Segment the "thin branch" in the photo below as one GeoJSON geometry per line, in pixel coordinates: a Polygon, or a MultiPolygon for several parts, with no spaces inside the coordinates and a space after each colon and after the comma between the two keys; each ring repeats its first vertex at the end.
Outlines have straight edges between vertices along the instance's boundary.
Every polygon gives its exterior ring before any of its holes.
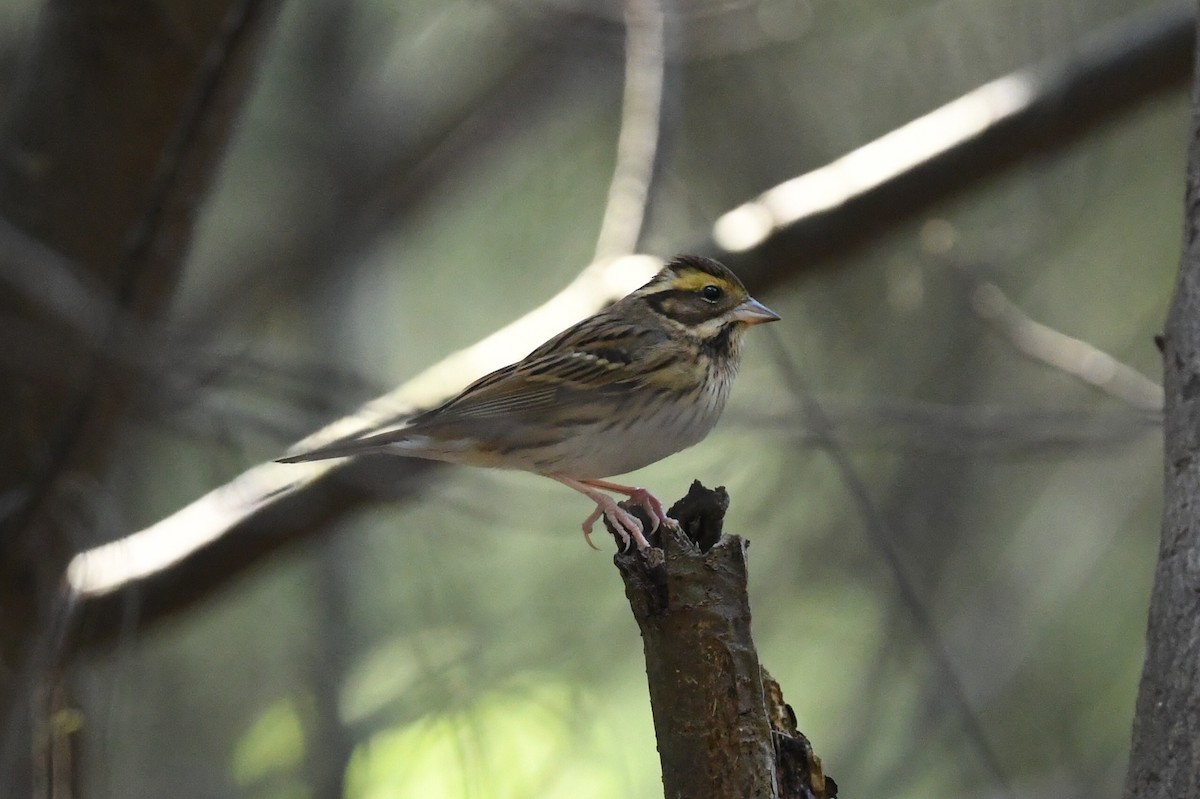
{"type": "Polygon", "coordinates": [[[927,652],[931,655],[952,702],[958,709],[967,738],[1001,794],[1012,799],[1016,797],[1005,770],[967,696],[966,690],[929,610],[908,574],[896,546],[898,537],[889,520],[881,513],[871,497],[868,488],[835,434],[833,426],[789,355],[778,335],[767,331],[775,349],[775,361],[789,384],[792,394],[800,400],[802,412],[810,428],[824,437],[823,447],[833,462],[844,485],[861,515],[873,548],[884,557],[901,599],[927,652]]]}
{"type": "Polygon", "coordinates": [[[1191,73],[1195,4],[1172,0],[1132,14],[1086,39],[1071,52],[994,80],[816,170],[784,182],[718,218],[713,230],[714,254],[744,276],[757,282],[780,264],[802,259],[810,268],[873,241],[881,233],[1022,160],[1065,148],[1164,90],[1182,87],[1191,73]]]}
{"type": "Polygon", "coordinates": [[[214,175],[216,159],[223,152],[227,131],[248,81],[244,72],[253,68],[256,42],[264,38],[279,5],[275,0],[239,0],[220,19],[218,30],[203,52],[191,93],[185,99],[158,163],[158,167],[139,218],[129,231],[121,258],[118,297],[129,306],[137,294],[145,291],[143,284],[149,274],[157,281],[164,279],[154,272],[170,271],[173,277],[186,252],[198,200],[214,175]]]}
{"type": "MultiPolygon", "coordinates": [[[[818,397],[826,418],[845,447],[911,452],[956,452],[987,453],[1012,457],[1037,456],[1058,452],[1077,454],[1080,450],[1124,446],[1147,434],[1161,434],[1161,412],[1120,408],[1108,410],[1084,410],[977,404],[960,405],[889,399],[861,402],[818,397]]],[[[824,434],[808,425],[798,429],[794,415],[780,409],[728,410],[724,421],[752,429],[785,432],[807,443],[820,443],[824,434]]]]}
{"type": "MultiPolygon", "coordinates": [[[[515,360],[541,342],[551,332],[562,329],[643,283],[660,267],[656,259],[632,256],[594,261],[572,284],[542,306],[476,344],[450,356],[398,388],[296,444],[299,450],[394,424],[416,409],[439,402],[476,376],[515,360]]],[[[338,468],[339,461],[326,461],[302,465],[261,464],[241,476],[232,492],[221,488],[146,530],[75,556],[68,569],[67,580],[71,589],[83,597],[108,593],[166,568],[212,542],[256,509],[259,504],[299,489],[338,468]],[[196,527],[197,515],[219,526],[196,527]]],[[[631,1],[627,11],[628,37],[626,74],[632,85],[627,88],[616,166],[597,252],[612,252],[635,246],[641,231],[657,147],[664,65],[664,18],[657,1],[631,1]]]]}
{"type": "Polygon", "coordinates": [[[1163,406],[1163,390],[1161,386],[1092,344],[1064,333],[1031,318],[1006,296],[996,284],[986,281],[979,281],[973,293],[971,307],[980,317],[988,322],[1018,350],[1031,358],[1079,379],[1087,384],[1140,410],[1160,412],[1163,406]]]}
{"type": "MultiPolygon", "coordinates": [[[[795,272],[854,249],[881,231],[1018,160],[1076,142],[1097,125],[1113,119],[1149,97],[1181,83],[1190,69],[1193,32],[1191,9],[1172,2],[1124,23],[1077,53],[1032,71],[1042,78],[1029,84],[1029,100],[1019,109],[944,152],[903,171],[888,167],[889,179],[842,193],[842,200],[805,216],[771,218],[770,234],[747,249],[734,251],[708,246],[738,270],[756,290],[783,282],[795,272]]],[[[333,462],[299,466],[259,465],[152,526],[123,540],[79,555],[72,564],[67,583],[81,593],[86,621],[79,625],[79,646],[106,641],[118,627],[120,603],[106,594],[128,586],[143,592],[146,623],[200,598],[283,545],[318,534],[324,524],[378,496],[402,497],[409,480],[430,467],[417,461],[386,465],[371,460],[355,465],[333,462]],[[134,557],[133,543],[153,549],[161,542],[169,558],[134,557]],[[227,545],[223,540],[238,533],[240,545],[227,545]]],[[[520,357],[545,338],[637,284],[653,269],[653,262],[638,259],[593,263],[576,281],[542,307],[468,349],[455,354],[395,390],[304,440],[300,446],[313,446],[397,420],[404,413],[445,396],[479,374],[520,357]]]]}
{"type": "Polygon", "coordinates": [[[0,362],[7,370],[86,396],[97,362],[137,381],[141,389],[131,401],[162,416],[202,404],[212,398],[206,388],[235,376],[258,387],[268,384],[292,404],[310,402],[318,391],[328,399],[331,387],[342,386],[365,393],[368,387],[364,380],[335,366],[301,362],[288,363],[279,357],[258,357],[250,353],[213,348],[192,340],[196,335],[142,317],[122,307],[111,294],[93,280],[84,266],[45,245],[0,215],[0,285],[7,284],[17,296],[39,311],[40,324],[18,316],[0,316],[3,344],[0,348],[0,362]]]}
{"type": "MultiPolygon", "coordinates": [[[[96,308],[125,309],[136,314],[160,306],[169,298],[190,240],[197,205],[213,175],[233,123],[234,111],[245,92],[257,51],[255,44],[262,39],[280,3],[275,0],[241,0],[225,9],[188,83],[181,86],[179,113],[175,116],[160,149],[146,147],[155,169],[146,188],[147,197],[133,217],[120,220],[124,227],[104,232],[122,245],[115,265],[90,264],[96,270],[111,269],[107,277],[115,303],[100,303],[96,308]]],[[[103,360],[94,359],[82,390],[70,397],[56,419],[48,462],[31,479],[21,507],[10,518],[22,527],[32,520],[53,489],[57,479],[73,464],[88,459],[87,449],[103,446],[104,438],[87,429],[110,431],[115,418],[113,395],[119,395],[124,382],[103,360]]],[[[133,315],[117,312],[107,320],[93,312],[92,324],[104,327],[97,334],[106,348],[113,336],[119,335],[133,315]]],[[[78,193],[76,186],[62,187],[62,193],[72,198],[78,193]]]]}
{"type": "Polygon", "coordinates": [[[621,126],[617,146],[617,159],[594,257],[596,261],[634,253],[641,236],[658,148],[664,91],[665,59],[665,15],[660,0],[628,0],[625,5],[626,43],[625,83],[621,126]]]}
{"type": "MultiPolygon", "coordinates": [[[[99,308],[119,307],[132,315],[158,313],[169,298],[188,247],[194,217],[226,143],[240,98],[245,95],[264,33],[272,24],[278,0],[230,0],[196,6],[170,1],[151,14],[139,3],[50,4],[41,15],[0,118],[0,212],[51,248],[87,266],[86,274],[116,302],[99,308]]],[[[66,495],[72,479],[102,472],[131,391],[132,375],[80,347],[74,381],[25,380],[3,393],[5,418],[21,419],[20,434],[7,437],[0,470],[6,508],[0,516],[0,673],[0,773],[13,795],[29,795],[34,779],[31,757],[39,732],[31,700],[44,682],[58,680],[60,609],[71,601],[61,590],[62,569],[76,543],[54,500],[66,495]]],[[[21,297],[0,294],[0,306],[31,327],[44,326],[48,337],[59,342],[75,334],[70,323],[21,297]]],[[[100,311],[85,323],[104,340],[110,335],[110,323],[100,311]]]]}

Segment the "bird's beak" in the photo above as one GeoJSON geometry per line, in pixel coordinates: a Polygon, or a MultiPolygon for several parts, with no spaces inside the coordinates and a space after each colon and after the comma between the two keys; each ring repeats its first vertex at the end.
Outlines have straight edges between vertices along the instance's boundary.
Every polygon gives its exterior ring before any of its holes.
{"type": "Polygon", "coordinates": [[[749,325],[753,325],[780,320],[780,316],[753,298],[749,298],[732,310],[731,318],[749,325]]]}

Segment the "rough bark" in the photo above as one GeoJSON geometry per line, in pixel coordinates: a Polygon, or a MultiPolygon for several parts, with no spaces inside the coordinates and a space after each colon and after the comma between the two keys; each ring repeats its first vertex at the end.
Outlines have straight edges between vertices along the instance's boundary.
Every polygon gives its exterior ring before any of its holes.
{"type": "Polygon", "coordinates": [[[1195,799],[1200,796],[1200,235],[1200,73],[1194,87],[1186,184],[1184,234],[1180,269],[1163,337],[1165,408],[1164,433],[1164,505],[1159,553],[1149,615],[1146,655],[1133,726],[1132,746],[1124,796],[1134,799],[1195,799]]]}
{"type": "Polygon", "coordinates": [[[650,539],[658,548],[645,555],[635,551],[618,554],[615,560],[626,586],[626,593],[643,637],[652,710],[663,773],[665,796],[671,799],[800,799],[824,799],[836,796],[836,784],[825,775],[807,740],[796,728],[794,714],[784,702],[778,685],[760,665],[751,634],[751,617],[747,589],[747,541],[720,533],[729,498],[722,487],[712,491],[695,482],[687,496],[670,509],[670,515],[681,522],[682,530],[662,530],[650,539]]]}

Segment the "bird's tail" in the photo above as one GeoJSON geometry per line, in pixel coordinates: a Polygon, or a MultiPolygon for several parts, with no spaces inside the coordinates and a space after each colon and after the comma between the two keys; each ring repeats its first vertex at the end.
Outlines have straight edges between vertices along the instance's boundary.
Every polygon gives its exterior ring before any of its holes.
{"type": "Polygon", "coordinates": [[[382,452],[396,452],[403,449],[408,437],[404,430],[394,430],[364,437],[340,439],[324,446],[278,458],[276,462],[287,464],[354,456],[382,452]]]}

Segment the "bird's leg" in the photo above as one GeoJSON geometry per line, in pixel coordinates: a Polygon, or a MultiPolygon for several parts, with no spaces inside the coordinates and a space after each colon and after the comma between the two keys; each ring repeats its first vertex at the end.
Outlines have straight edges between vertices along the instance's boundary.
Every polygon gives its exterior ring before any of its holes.
{"type": "Polygon", "coordinates": [[[591,545],[590,533],[595,522],[603,515],[611,522],[626,550],[631,540],[635,542],[641,551],[647,551],[651,547],[644,535],[641,522],[632,514],[617,505],[615,500],[597,489],[591,481],[580,481],[558,475],[550,475],[554,479],[583,494],[596,503],[597,507],[588,517],[582,525],[586,541],[591,545]]]}
{"type": "Polygon", "coordinates": [[[592,487],[625,495],[629,497],[634,503],[645,509],[652,522],[651,533],[655,532],[662,525],[678,529],[678,523],[666,513],[661,502],[651,493],[647,489],[627,486],[602,480],[586,480],[581,482],[592,487]]]}

